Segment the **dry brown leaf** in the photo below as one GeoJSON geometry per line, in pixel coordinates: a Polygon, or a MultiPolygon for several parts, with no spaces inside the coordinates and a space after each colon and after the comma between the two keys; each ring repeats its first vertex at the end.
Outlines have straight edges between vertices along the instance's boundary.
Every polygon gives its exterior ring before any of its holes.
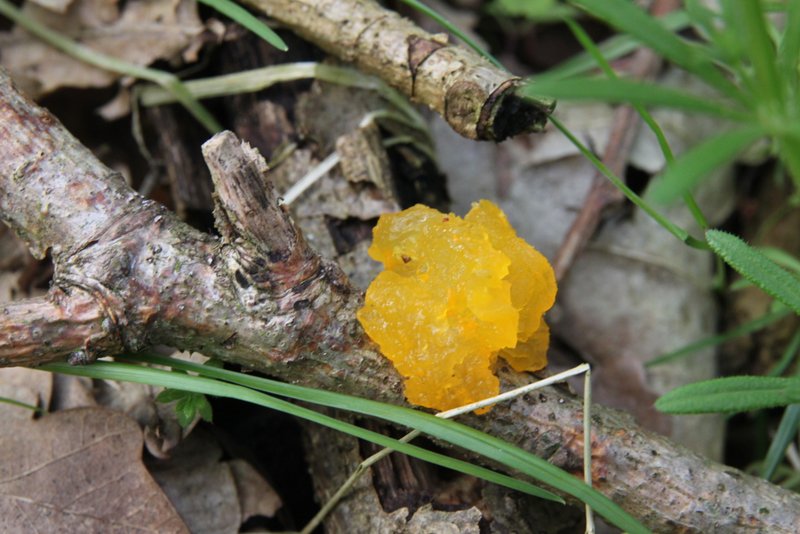
{"type": "Polygon", "coordinates": [[[71,4],[72,4],[73,0],[31,0],[31,2],[36,4],[44,8],[60,13],[65,13],[71,4]]]}
{"type": "MultiPolygon", "coordinates": [[[[245,517],[245,504],[249,515],[264,514],[264,502],[252,509],[252,503],[240,503],[243,499],[235,480],[234,473],[228,462],[221,462],[222,451],[215,438],[201,428],[197,428],[192,434],[171,452],[172,457],[167,460],[154,460],[149,463],[151,472],[180,513],[193,533],[236,533],[245,517]]],[[[264,486],[268,488],[266,482],[261,479],[264,486]]]]}
{"type": "MultiPolygon", "coordinates": [[[[25,368],[0,368],[0,397],[14,400],[28,405],[46,409],[50,402],[53,383],[52,375],[46,372],[25,368]]],[[[10,404],[0,403],[0,417],[6,425],[9,418],[21,421],[29,420],[34,416],[34,411],[10,404]]]]}
{"type": "Polygon", "coordinates": [[[84,533],[149,531],[156,532],[188,532],[172,505],[141,463],[142,435],[136,423],[125,415],[102,408],[82,408],[47,415],[38,420],[5,422],[0,431],[0,532],[79,532],[84,533]]]}
{"type": "MultiPolygon", "coordinates": [[[[76,0],[63,15],[27,2],[22,9],[28,16],[96,51],[113,56],[137,65],[148,65],[159,59],[174,61],[180,59],[181,55],[203,31],[204,27],[198,16],[195,2],[188,0],[163,0],[159,1],[133,0],[124,3],[121,11],[116,0],[76,0]]],[[[118,75],[88,65],[59,52],[16,26],[12,31],[0,34],[0,61],[23,91],[36,98],[62,87],[104,87],[115,81],[118,75]]]]}
{"type": "Polygon", "coordinates": [[[252,465],[242,459],[234,459],[227,462],[234,480],[241,508],[241,523],[245,522],[252,517],[257,516],[273,517],[282,504],[282,500],[278,494],[252,465]]]}
{"type": "Polygon", "coordinates": [[[92,379],[84,377],[53,373],[53,390],[50,411],[54,412],[83,407],[90,407],[98,405],[94,397],[94,387],[92,379]]]}
{"type": "MultiPolygon", "coordinates": [[[[18,402],[30,406],[38,406],[38,399],[36,393],[32,389],[3,383],[0,380],[0,398],[18,402]]],[[[0,415],[4,425],[13,424],[13,421],[26,421],[32,419],[36,412],[23,406],[16,405],[9,402],[0,402],[0,415]]]]}

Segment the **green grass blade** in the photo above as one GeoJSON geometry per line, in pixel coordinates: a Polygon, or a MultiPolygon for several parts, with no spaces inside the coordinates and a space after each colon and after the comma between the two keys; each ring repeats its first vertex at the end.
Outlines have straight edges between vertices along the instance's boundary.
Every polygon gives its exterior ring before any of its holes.
{"type": "Polygon", "coordinates": [[[572,3],[621,31],[629,34],[667,59],[691,72],[727,96],[744,102],[743,96],[738,88],[725,78],[715,66],[709,51],[693,43],[689,43],[668,29],[657,19],[641,9],[628,0],[572,0],[572,3]]]}
{"type": "Polygon", "coordinates": [[[494,0],[485,8],[488,14],[498,17],[521,17],[526,19],[535,23],[543,23],[556,22],[565,17],[575,16],[575,9],[556,0],[494,0]]]}
{"type": "Polygon", "coordinates": [[[792,378],[748,376],[720,378],[686,385],[669,392],[656,401],[655,406],[661,412],[675,414],[725,413],[731,413],[784,406],[800,402],[800,378],[792,378]]]}
{"type": "Polygon", "coordinates": [[[773,365],[766,374],[769,376],[781,376],[792,364],[800,351],[800,328],[798,328],[784,350],[782,355],[778,362],[773,365]]]}
{"type": "Polygon", "coordinates": [[[24,29],[51,46],[70,56],[93,66],[119,74],[149,81],[159,85],[165,90],[170,92],[212,135],[222,130],[221,126],[207,110],[189,93],[176,76],[170,73],[130,63],[96,51],[66,37],[31,18],[18,8],[6,0],[0,0],[0,14],[8,18],[24,29]]]}
{"type": "Polygon", "coordinates": [[[719,230],[707,230],[706,235],[706,240],[715,252],[727,263],[744,277],[800,315],[800,280],[736,236],[719,230]]]}
{"type": "MultiPolygon", "coordinates": [[[[567,24],[575,37],[597,63],[609,79],[619,79],[616,73],[590,37],[577,22],[570,19],[566,19],[567,24]]],[[[640,104],[633,104],[634,108],[656,137],[660,148],[667,164],[671,164],[675,158],[664,132],[646,108],[640,104]]],[[[688,208],[702,229],[707,229],[709,225],[699,206],[690,194],[686,194],[684,198],[688,208]]]]}
{"type": "MultiPolygon", "coordinates": [[[[303,79],[313,78],[333,83],[376,91],[391,104],[407,116],[410,126],[428,135],[427,123],[415,108],[403,95],[380,80],[352,68],[309,62],[298,62],[265,67],[206,78],[187,81],[184,85],[194,98],[202,99],[262,90],[278,83],[303,79]]],[[[148,106],[167,104],[175,101],[175,96],[157,86],[146,86],[140,90],[141,105],[148,106]]]]}
{"type": "Polygon", "coordinates": [[[699,52],[674,33],[663,26],[663,24],[633,3],[625,0],[572,0],[574,4],[619,30],[631,35],[666,58],[687,69],[699,61],[699,52]]]}
{"type": "MultiPolygon", "coordinates": [[[[597,67],[595,59],[589,53],[582,53],[541,74],[536,74],[536,80],[549,80],[562,79],[586,73],[597,67]]],[[[640,47],[641,43],[629,35],[618,34],[601,43],[596,47],[607,61],[614,60],[631,52],[640,47]]],[[[679,10],[670,13],[659,19],[665,28],[671,31],[677,31],[688,28],[690,21],[686,11],[679,10]]]]}
{"type": "Polygon", "coordinates": [[[680,90],[658,85],[622,79],[581,78],[564,80],[542,80],[532,77],[522,89],[523,94],[533,97],[547,97],[565,100],[598,101],[670,108],[702,113],[723,118],[746,122],[754,121],[752,114],[714,99],[696,96],[680,90]]]}
{"type": "Polygon", "coordinates": [[[800,2],[794,1],[786,3],[786,17],[783,36],[778,51],[778,62],[781,73],[780,76],[791,90],[791,93],[797,94],[798,68],[798,64],[800,61],[800,30],[800,2]]]}
{"type": "Polygon", "coordinates": [[[212,377],[273,394],[375,417],[397,424],[413,428],[491,459],[528,475],[577,498],[587,504],[613,524],[630,532],[649,532],[643,526],[609,499],[578,479],[532,454],[504,441],[456,422],[442,419],[426,413],[366,399],[284,383],[244,374],[162,357],[149,355],[136,357],[142,361],[169,366],[179,370],[196,372],[208,377],[212,377]]]}
{"type": "Polygon", "coordinates": [[[631,202],[646,213],[665,229],[681,241],[694,248],[705,250],[710,250],[705,241],[695,238],[682,228],[673,223],[629,187],[617,176],[562,123],[556,117],[551,115],[550,122],[565,135],[570,142],[594,165],[596,169],[612,182],[631,202]]]}
{"type": "Polygon", "coordinates": [[[532,485],[469,463],[423,449],[327,416],[314,411],[251,389],[234,384],[199,376],[193,376],[135,365],[116,362],[98,362],[87,366],[74,366],[64,363],[48,364],[39,368],[48,371],[100,379],[126,381],[161,386],[185,391],[241,400],[302,418],[429,462],[482,478],[539,497],[558,502],[564,502],[561,498],[547,491],[532,485]]]}
{"type": "Polygon", "coordinates": [[[461,41],[499,68],[505,70],[502,64],[486,50],[447,19],[434,10],[418,0],[399,0],[403,3],[415,9],[429,17],[435,21],[450,32],[457,36],[461,41]]]}
{"type": "Polygon", "coordinates": [[[668,203],[690,192],[692,188],[712,171],[722,165],[731,161],[746,147],[764,135],[764,130],[759,126],[745,126],[716,135],[708,139],[688,151],[666,168],[665,172],[652,184],[645,196],[656,203],[668,203]]]}
{"type": "Polygon", "coordinates": [[[25,409],[38,413],[40,413],[43,411],[40,407],[26,403],[22,402],[12,398],[4,397],[0,396],[0,404],[6,404],[25,409]]]}
{"type": "Polygon", "coordinates": [[[762,329],[782,319],[791,313],[789,309],[784,308],[767,313],[751,321],[745,323],[724,333],[707,337],[655,358],[646,362],[644,366],[649,367],[660,365],[680,359],[705,348],[715,346],[730,340],[762,329]]]}
{"type": "Polygon", "coordinates": [[[288,50],[288,47],[281,37],[265,24],[241,6],[230,0],[198,0],[202,3],[229,17],[260,37],[275,48],[284,52],[288,50]]]}
{"type": "Polygon", "coordinates": [[[693,29],[702,37],[708,41],[713,40],[719,31],[717,25],[718,18],[717,13],[713,11],[701,0],[685,0],[684,7],[691,22],[693,29]]]}
{"type": "Polygon", "coordinates": [[[740,48],[746,55],[750,61],[755,82],[756,97],[761,105],[771,105],[774,110],[779,110],[782,102],[782,84],[779,79],[776,63],[776,52],[772,41],[769,36],[760,0],[737,0],[725,3],[732,16],[728,19],[732,27],[726,28],[728,32],[734,32],[741,43],[747,43],[740,48]]]}
{"type": "MultiPolygon", "coordinates": [[[[599,48],[578,22],[570,18],[566,18],[564,21],[576,39],[579,43],[589,55],[595,63],[609,79],[619,79],[616,73],[603,55],[599,48]]],[[[535,80],[540,80],[540,77],[535,80]]]]}
{"type": "Polygon", "coordinates": [[[773,438],[764,461],[761,474],[762,478],[770,481],[777,467],[783,459],[786,449],[794,440],[800,427],[800,405],[795,404],[787,407],[782,417],[781,421],[774,437],[773,438]]]}
{"type": "MultiPolygon", "coordinates": [[[[777,134],[780,136],[776,140],[777,155],[786,168],[789,176],[794,183],[796,190],[789,202],[797,202],[800,198],[800,139],[797,138],[794,128],[792,128],[784,134],[777,134]]],[[[800,102],[796,102],[790,105],[796,109],[794,110],[800,111],[797,107],[800,102]]],[[[781,122],[795,120],[790,117],[780,119],[781,122]]],[[[787,114],[792,112],[787,109],[787,114]]]]}

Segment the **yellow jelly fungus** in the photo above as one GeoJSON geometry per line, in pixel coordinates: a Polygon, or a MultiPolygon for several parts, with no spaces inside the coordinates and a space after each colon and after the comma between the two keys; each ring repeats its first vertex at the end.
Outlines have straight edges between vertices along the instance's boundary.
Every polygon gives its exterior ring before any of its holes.
{"type": "Polygon", "coordinates": [[[491,202],[482,199],[463,219],[419,204],[398,213],[382,215],[374,230],[369,255],[384,265],[384,269],[371,284],[366,293],[364,307],[356,314],[362,326],[406,380],[406,397],[411,403],[443,411],[499,394],[499,382],[494,372],[498,355],[517,371],[534,371],[545,367],[549,333],[542,316],[555,301],[556,285],[553,270],[543,255],[517,236],[501,210],[491,202]]]}

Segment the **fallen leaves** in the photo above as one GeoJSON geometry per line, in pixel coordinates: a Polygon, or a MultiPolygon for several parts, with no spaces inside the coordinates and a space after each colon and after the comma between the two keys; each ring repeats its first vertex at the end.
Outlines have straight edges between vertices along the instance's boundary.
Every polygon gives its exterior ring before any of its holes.
{"type": "MultiPolygon", "coordinates": [[[[193,43],[205,29],[197,13],[196,4],[189,0],[163,0],[156,2],[141,0],[132,0],[118,5],[117,0],[74,0],[62,13],[57,12],[66,6],[63,2],[52,11],[31,3],[24,4],[23,10],[26,15],[71,39],[94,50],[140,66],[148,65],[157,60],[177,61],[182,53],[191,49],[193,43]]],[[[20,88],[35,99],[62,87],[105,87],[114,82],[119,75],[93,67],[61,53],[16,26],[11,32],[0,33],[0,62],[10,73],[20,88]]]]}
{"type": "Polygon", "coordinates": [[[185,520],[191,532],[197,534],[236,533],[244,522],[254,516],[272,517],[281,505],[281,499],[268,483],[249,463],[238,459],[222,461],[223,452],[216,440],[210,433],[200,428],[195,428],[188,438],[171,452],[171,458],[164,460],[155,459],[148,463],[153,475],[185,520]]]}
{"type": "Polygon", "coordinates": [[[7,419],[0,432],[0,532],[17,532],[28,530],[43,532],[100,532],[144,530],[163,532],[188,532],[181,518],[141,462],[142,434],[137,424],[124,414],[101,408],[81,408],[49,414],[37,420],[23,420],[7,419]]]}

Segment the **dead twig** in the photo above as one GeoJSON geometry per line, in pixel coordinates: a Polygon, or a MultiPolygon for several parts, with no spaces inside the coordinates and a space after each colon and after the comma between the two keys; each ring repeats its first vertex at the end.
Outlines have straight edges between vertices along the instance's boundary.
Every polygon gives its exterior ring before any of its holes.
{"type": "MultiPolygon", "coordinates": [[[[573,222],[555,256],[553,266],[558,281],[563,280],[575,260],[595,233],[604,214],[624,201],[622,193],[597,170],[589,192],[578,215],[573,222]]],[[[642,122],[641,118],[631,106],[620,106],[615,113],[607,145],[602,161],[617,176],[623,175],[633,144],[642,122]]],[[[633,77],[641,80],[651,78],[656,75],[662,64],[661,58],[649,49],[640,49],[632,57],[630,70],[633,77]]],[[[655,16],[663,15],[677,8],[679,3],[674,0],[656,0],[651,8],[651,13],[655,16]]]]}
{"type": "MultiPolygon", "coordinates": [[[[223,237],[218,239],[190,228],[158,204],[141,197],[83,147],[49,113],[20,95],[5,74],[0,72],[0,208],[4,221],[22,237],[38,257],[51,249],[55,270],[53,285],[34,322],[27,312],[39,301],[21,301],[0,314],[0,331],[18,333],[0,339],[4,365],[33,365],[80,353],[84,359],[163,343],[263,371],[283,380],[403,404],[401,377],[363,333],[354,315],[362,300],[338,267],[323,260],[308,246],[264,180],[265,165],[258,153],[228,132],[217,135],[203,147],[216,186],[216,221],[223,237]],[[80,304],[87,313],[72,313],[80,304]]],[[[800,496],[736,470],[716,464],[639,427],[621,413],[595,405],[591,440],[593,485],[657,532],[739,532],[745,530],[794,533],[800,520],[800,496]]],[[[582,408],[580,399],[559,389],[552,388],[496,407],[488,416],[463,416],[466,423],[526,449],[580,476],[583,456],[582,408]]],[[[500,372],[504,387],[523,385],[530,378],[507,370],[500,372]]]]}
{"type": "Polygon", "coordinates": [[[515,94],[521,79],[493,65],[470,49],[450,44],[445,34],[432,35],[393,11],[385,9],[372,0],[245,0],[247,4],[285,25],[300,36],[340,59],[352,63],[361,70],[379,77],[413,101],[426,105],[443,117],[456,132],[470,139],[499,141],[523,133],[541,130],[553,108],[553,102],[524,99],[515,94]]]}

